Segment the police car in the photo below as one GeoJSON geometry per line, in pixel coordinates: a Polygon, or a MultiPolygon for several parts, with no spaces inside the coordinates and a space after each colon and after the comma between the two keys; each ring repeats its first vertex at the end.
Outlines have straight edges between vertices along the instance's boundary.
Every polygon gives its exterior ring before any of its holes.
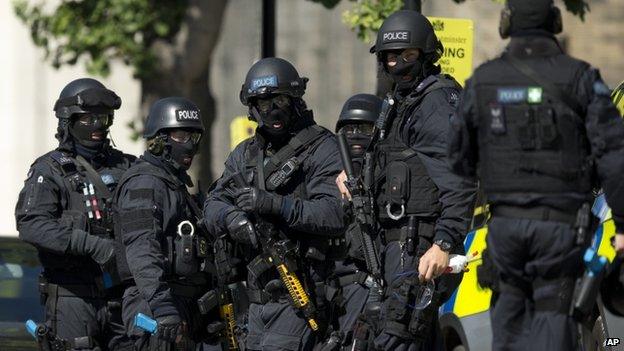
{"type": "MultiPolygon", "coordinates": [[[[473,350],[484,351],[491,350],[492,336],[489,312],[492,290],[480,287],[477,281],[477,267],[482,264],[481,254],[486,247],[488,209],[486,205],[476,208],[473,223],[473,230],[467,234],[464,244],[467,254],[476,254],[478,258],[468,263],[468,270],[464,275],[462,282],[447,302],[440,307],[439,319],[448,350],[457,351],[466,351],[473,350]]],[[[585,350],[624,350],[622,343],[619,338],[624,337],[624,311],[618,310],[612,311],[597,304],[595,308],[595,313],[588,328],[584,328],[583,342],[585,350]],[[612,348],[608,346],[617,346],[612,348]]],[[[591,212],[600,219],[600,224],[594,235],[591,248],[612,262],[616,256],[612,243],[615,233],[615,226],[603,194],[596,199],[591,212]]]]}
{"type": "Polygon", "coordinates": [[[38,349],[36,342],[26,331],[24,323],[28,318],[37,321],[43,321],[43,309],[39,302],[38,278],[41,269],[36,250],[32,246],[21,241],[16,237],[0,236],[0,350],[5,351],[21,351],[38,349]]]}

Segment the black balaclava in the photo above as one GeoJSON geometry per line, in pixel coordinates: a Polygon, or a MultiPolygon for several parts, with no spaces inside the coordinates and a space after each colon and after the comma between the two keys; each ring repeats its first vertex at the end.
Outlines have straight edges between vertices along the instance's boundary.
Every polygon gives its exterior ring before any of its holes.
{"type": "Polygon", "coordinates": [[[286,137],[293,131],[297,116],[300,115],[298,106],[299,102],[295,99],[289,97],[290,103],[288,106],[280,107],[273,103],[267,112],[261,112],[256,102],[253,102],[250,109],[252,115],[258,123],[258,129],[266,139],[274,145],[287,142],[286,137]]]}
{"type": "Polygon", "coordinates": [[[384,61],[385,70],[389,75],[395,84],[399,91],[409,89],[422,80],[423,72],[423,64],[422,59],[420,56],[417,61],[409,63],[405,62],[401,59],[398,59],[396,65],[393,67],[388,67],[384,61]],[[413,78],[409,80],[403,80],[403,77],[408,75],[413,78]]]}
{"type": "Polygon", "coordinates": [[[61,147],[73,151],[87,159],[92,159],[105,150],[109,146],[110,142],[108,138],[108,130],[112,122],[112,111],[109,115],[110,119],[108,125],[99,120],[93,125],[83,125],[78,122],[76,115],[72,116],[69,121],[65,120],[65,123],[59,123],[59,134],[61,134],[61,147]]]}
{"type": "Polygon", "coordinates": [[[69,132],[73,139],[83,146],[90,149],[100,149],[102,145],[106,143],[107,139],[109,124],[104,124],[99,120],[93,125],[82,125],[75,119],[69,123],[69,132]]]}
{"type": "Polygon", "coordinates": [[[407,95],[406,93],[410,90],[414,89],[427,75],[439,74],[441,71],[440,67],[432,62],[431,54],[424,54],[421,50],[421,54],[415,62],[407,63],[400,59],[397,60],[397,64],[392,68],[387,66],[386,59],[387,58],[383,57],[383,70],[392,80],[395,84],[395,88],[403,95],[407,95]],[[407,75],[411,76],[412,80],[403,80],[403,76],[407,75]]]}
{"type": "Polygon", "coordinates": [[[192,140],[189,140],[185,143],[181,143],[171,139],[171,137],[167,136],[167,142],[166,142],[162,157],[176,169],[185,171],[189,169],[192,163],[194,156],[197,154],[199,143],[195,144],[192,140]]]}
{"type": "Polygon", "coordinates": [[[350,148],[350,153],[353,158],[363,158],[366,151],[371,141],[372,136],[361,133],[344,133],[348,144],[350,148]]]}

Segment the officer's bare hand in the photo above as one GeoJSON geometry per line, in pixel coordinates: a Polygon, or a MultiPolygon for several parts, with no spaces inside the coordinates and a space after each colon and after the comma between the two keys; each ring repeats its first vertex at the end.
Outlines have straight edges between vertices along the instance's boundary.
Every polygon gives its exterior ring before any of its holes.
{"type": "Polygon", "coordinates": [[[347,178],[345,171],[342,171],[338,176],[335,181],[338,187],[343,199],[345,199],[345,198],[349,200],[351,199],[351,195],[344,182],[348,179],[347,178]]]}
{"type": "Polygon", "coordinates": [[[419,264],[418,270],[421,281],[428,281],[437,277],[444,273],[449,264],[449,253],[442,250],[439,246],[434,244],[421,258],[419,264]]]}
{"type": "Polygon", "coordinates": [[[615,238],[615,243],[614,241],[615,249],[616,252],[619,256],[623,256],[624,258],[624,234],[616,233],[615,238]]]}

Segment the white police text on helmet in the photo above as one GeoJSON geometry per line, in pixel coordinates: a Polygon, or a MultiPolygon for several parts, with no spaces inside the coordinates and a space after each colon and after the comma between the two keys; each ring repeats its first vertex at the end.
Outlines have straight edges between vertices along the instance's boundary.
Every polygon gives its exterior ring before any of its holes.
{"type": "Polygon", "coordinates": [[[251,81],[251,84],[249,90],[250,92],[258,90],[262,88],[269,87],[277,87],[278,85],[278,80],[276,75],[273,75],[269,76],[265,76],[256,78],[251,81]]]}
{"type": "Polygon", "coordinates": [[[410,40],[410,32],[408,31],[392,31],[388,32],[384,32],[382,36],[382,42],[384,43],[399,42],[409,42],[410,40]]]}
{"type": "Polygon", "coordinates": [[[197,110],[176,110],[176,120],[179,121],[199,120],[199,111],[197,110]]]}

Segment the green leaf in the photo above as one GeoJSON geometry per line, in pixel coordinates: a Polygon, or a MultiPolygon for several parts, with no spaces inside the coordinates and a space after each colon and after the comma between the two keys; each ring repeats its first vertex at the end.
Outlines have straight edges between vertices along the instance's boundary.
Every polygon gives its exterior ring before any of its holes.
{"type": "Polygon", "coordinates": [[[168,1],[138,0],[59,0],[56,7],[44,6],[44,0],[30,3],[24,0],[12,0],[13,9],[17,17],[30,28],[33,43],[44,49],[47,58],[55,68],[67,64],[74,64],[83,58],[89,72],[96,75],[106,75],[110,73],[110,62],[115,59],[120,59],[133,66],[135,76],[144,76],[150,74],[155,66],[155,57],[150,51],[151,42],[158,39],[170,40],[178,31],[188,4],[188,0],[168,1]]]}

